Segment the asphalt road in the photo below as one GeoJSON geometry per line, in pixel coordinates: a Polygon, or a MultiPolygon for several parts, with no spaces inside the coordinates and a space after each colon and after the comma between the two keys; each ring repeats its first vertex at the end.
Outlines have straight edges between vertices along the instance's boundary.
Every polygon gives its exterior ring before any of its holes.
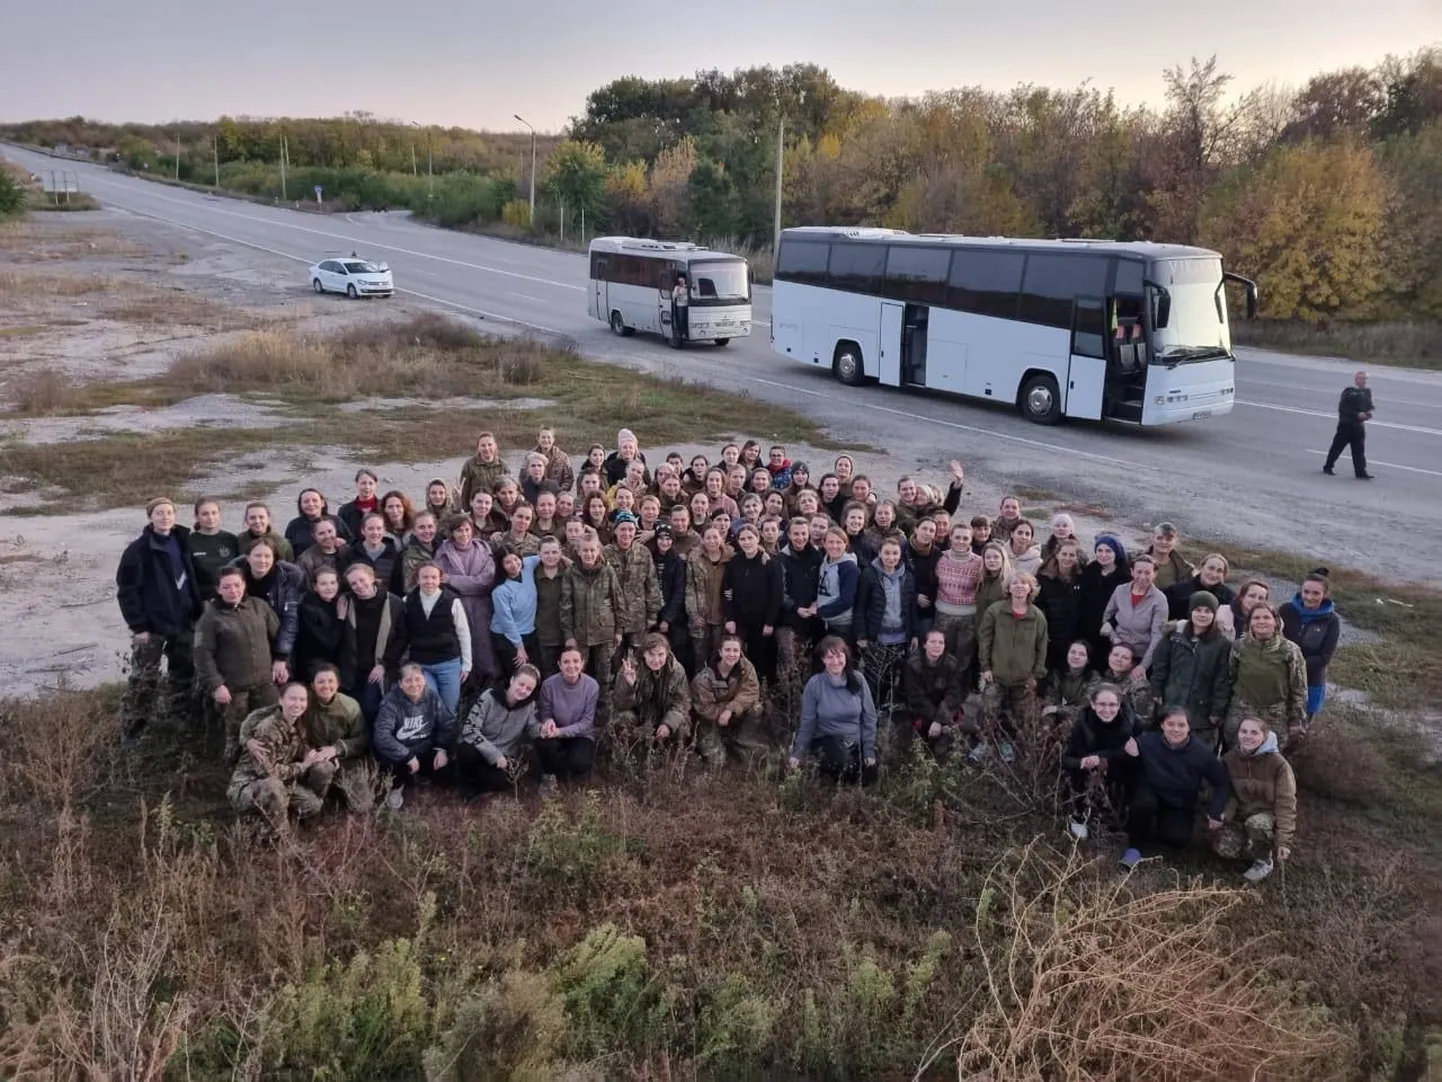
{"type": "Polygon", "coordinates": [[[586,315],[586,264],[583,256],[431,228],[400,214],[315,215],[190,192],[5,146],[4,155],[35,171],[61,167],[81,173],[83,187],[106,205],[265,253],[281,275],[279,288],[308,291],[304,267],[329,253],[357,251],[390,263],[401,291],[486,321],[505,320],[572,337],[588,355],[712,382],[797,409],[826,424],[838,438],[872,444],[899,456],[905,468],[940,469],[954,455],[995,486],[1030,485],[1100,506],[1139,524],[1170,517],[1191,534],[1296,551],[1409,579],[1442,579],[1442,374],[1391,368],[1371,368],[1377,418],[1369,425],[1369,457],[1378,481],[1355,482],[1345,458],[1335,479],[1319,472],[1334,427],[1336,399],[1356,366],[1350,362],[1239,349],[1236,408],[1226,417],[1148,431],[1075,422],[1047,429],[1026,422],[1009,409],[873,387],[845,388],[824,374],[774,355],[769,347],[770,290],[757,289],[754,336],[722,351],[702,346],[679,353],[648,337],[618,339],[586,315]],[[296,270],[289,282],[281,269],[289,262],[296,270]]]}

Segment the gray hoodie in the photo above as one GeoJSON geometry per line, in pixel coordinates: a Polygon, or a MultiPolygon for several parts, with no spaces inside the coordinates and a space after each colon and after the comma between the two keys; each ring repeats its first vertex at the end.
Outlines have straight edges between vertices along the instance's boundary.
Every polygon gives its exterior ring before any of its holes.
{"type": "Polygon", "coordinates": [[[515,706],[507,705],[505,686],[498,685],[481,695],[465,720],[461,736],[461,743],[474,747],[488,763],[494,765],[499,758],[513,759],[526,742],[533,741],[539,736],[540,729],[534,696],[515,706]]]}
{"type": "Polygon", "coordinates": [[[793,746],[792,757],[801,761],[809,753],[812,740],[833,736],[849,743],[860,743],[862,759],[874,759],[876,754],[877,712],[866,680],[858,673],[851,674],[858,690],[853,692],[844,680],[838,684],[828,672],[821,672],[811,677],[804,689],[800,724],[793,746]]]}

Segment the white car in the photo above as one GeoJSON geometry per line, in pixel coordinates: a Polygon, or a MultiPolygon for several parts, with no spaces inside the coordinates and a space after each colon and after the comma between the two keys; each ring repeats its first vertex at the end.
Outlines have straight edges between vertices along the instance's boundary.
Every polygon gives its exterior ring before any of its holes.
{"type": "Polygon", "coordinates": [[[362,258],[352,256],[325,259],[311,266],[309,270],[313,290],[318,294],[330,292],[343,293],[353,299],[365,296],[392,296],[394,292],[392,273],[385,263],[378,264],[362,258]]]}

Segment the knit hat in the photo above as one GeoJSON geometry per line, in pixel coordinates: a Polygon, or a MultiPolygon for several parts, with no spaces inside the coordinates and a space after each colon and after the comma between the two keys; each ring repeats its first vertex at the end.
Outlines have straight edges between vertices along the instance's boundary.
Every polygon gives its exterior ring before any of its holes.
{"type": "Polygon", "coordinates": [[[622,510],[614,513],[612,517],[612,524],[614,528],[628,523],[634,526],[639,525],[639,520],[637,516],[629,511],[622,510]]]}
{"type": "Polygon", "coordinates": [[[1118,563],[1124,563],[1128,558],[1124,545],[1118,538],[1110,534],[1101,534],[1096,537],[1094,548],[1105,545],[1113,551],[1118,563]]]}
{"type": "Polygon", "coordinates": [[[624,442],[628,440],[638,442],[633,431],[628,428],[623,428],[618,432],[617,439],[617,444],[618,448],[624,442]]]}
{"type": "Polygon", "coordinates": [[[1189,612],[1193,612],[1200,608],[1207,608],[1215,614],[1220,609],[1220,603],[1215,594],[1205,590],[1198,590],[1191,595],[1189,602],[1189,612]]]}
{"type": "Polygon", "coordinates": [[[802,461],[794,461],[791,466],[791,472],[794,474],[798,472],[804,472],[809,476],[811,472],[806,462],[802,461]]]}
{"type": "Polygon", "coordinates": [[[174,502],[168,497],[162,496],[152,498],[145,503],[145,510],[148,517],[158,506],[165,505],[169,505],[174,509],[174,502]]]}
{"type": "Polygon", "coordinates": [[[663,537],[672,538],[673,534],[671,527],[665,523],[659,523],[654,527],[653,536],[657,538],[663,537]]]}

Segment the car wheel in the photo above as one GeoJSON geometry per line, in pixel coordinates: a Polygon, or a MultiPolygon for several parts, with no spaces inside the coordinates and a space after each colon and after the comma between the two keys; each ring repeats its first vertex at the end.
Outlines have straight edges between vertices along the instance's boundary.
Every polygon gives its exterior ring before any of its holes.
{"type": "Polygon", "coordinates": [[[628,336],[629,330],[625,325],[621,314],[618,310],[613,310],[610,316],[609,326],[614,334],[620,337],[628,336]]]}
{"type": "Polygon", "coordinates": [[[859,347],[853,342],[842,342],[837,346],[833,361],[833,373],[838,380],[848,386],[857,386],[864,381],[864,369],[862,355],[859,347]]]}
{"type": "Polygon", "coordinates": [[[1035,423],[1049,426],[1058,423],[1062,416],[1062,406],[1058,387],[1054,378],[1046,374],[1036,374],[1029,378],[1023,386],[1020,397],[1021,410],[1024,416],[1035,423]]]}
{"type": "Polygon", "coordinates": [[[354,284],[347,285],[347,296],[353,300],[358,298],[358,292],[354,284]]]}
{"type": "Polygon", "coordinates": [[[718,347],[726,347],[729,343],[730,339],[722,338],[714,339],[714,344],[718,347]]]}
{"type": "Polygon", "coordinates": [[[314,292],[317,294],[323,294],[325,291],[321,281],[318,277],[314,278],[312,283],[314,292]]]}

